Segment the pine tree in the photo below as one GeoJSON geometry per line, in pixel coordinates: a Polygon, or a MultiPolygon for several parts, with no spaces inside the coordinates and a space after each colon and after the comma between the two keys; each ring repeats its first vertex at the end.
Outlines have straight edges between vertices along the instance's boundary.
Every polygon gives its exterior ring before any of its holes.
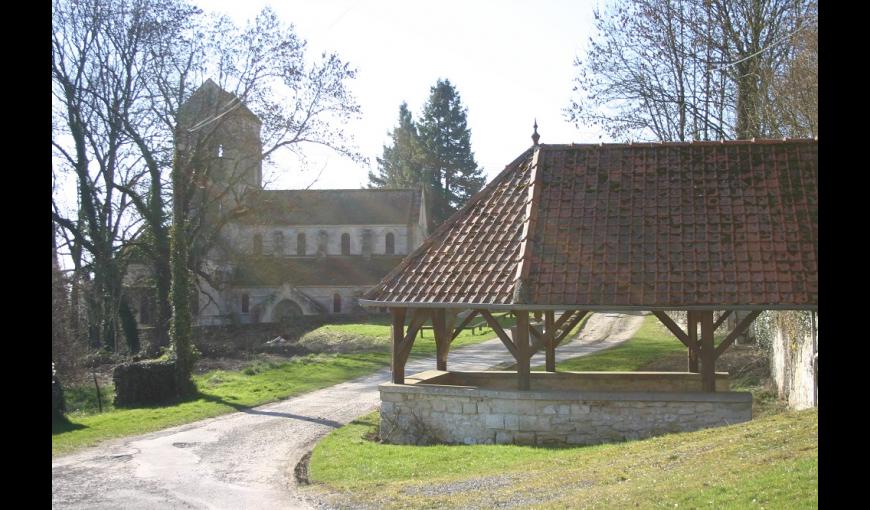
{"type": "Polygon", "coordinates": [[[482,170],[475,161],[470,145],[470,131],[467,126],[467,111],[462,105],[460,96],[448,80],[439,80],[431,89],[431,95],[418,125],[420,136],[425,153],[424,170],[426,179],[431,187],[430,199],[431,217],[435,226],[441,223],[460,207],[472,196],[482,188],[485,181],[482,170]]]}
{"type": "Polygon", "coordinates": [[[415,123],[405,101],[400,105],[399,114],[399,124],[392,132],[392,146],[384,146],[382,158],[377,158],[378,166],[378,174],[369,171],[369,188],[411,188],[415,189],[426,183],[423,174],[423,150],[415,123]]]}

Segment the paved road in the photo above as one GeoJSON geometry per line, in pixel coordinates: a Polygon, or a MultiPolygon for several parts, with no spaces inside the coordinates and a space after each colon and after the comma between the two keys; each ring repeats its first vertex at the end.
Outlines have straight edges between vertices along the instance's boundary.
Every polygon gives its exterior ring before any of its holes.
{"type": "MultiPolygon", "coordinates": [[[[327,433],[376,408],[379,404],[378,384],[389,380],[389,368],[368,376],[272,404],[139,436],[112,441],[52,461],[52,508],[89,509],[154,509],[181,508],[204,509],[279,509],[312,508],[296,495],[293,470],[298,461],[327,433]]],[[[593,314],[577,339],[557,349],[557,360],[586,354],[610,347],[630,338],[644,319],[639,315],[613,314],[593,314]]],[[[448,367],[454,370],[481,370],[513,359],[498,339],[451,351],[448,367]]],[[[406,374],[434,368],[434,359],[420,359],[408,363],[406,374]]],[[[531,361],[533,366],[544,363],[542,352],[531,361]]]]}

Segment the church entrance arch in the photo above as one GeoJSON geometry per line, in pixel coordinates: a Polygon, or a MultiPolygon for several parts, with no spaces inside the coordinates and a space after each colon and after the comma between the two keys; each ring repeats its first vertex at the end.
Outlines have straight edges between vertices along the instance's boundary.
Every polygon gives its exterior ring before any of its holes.
{"type": "Polygon", "coordinates": [[[276,304],[272,313],[272,318],[274,322],[282,322],[294,318],[302,316],[303,314],[302,310],[298,304],[293,301],[288,299],[284,299],[276,304]]]}

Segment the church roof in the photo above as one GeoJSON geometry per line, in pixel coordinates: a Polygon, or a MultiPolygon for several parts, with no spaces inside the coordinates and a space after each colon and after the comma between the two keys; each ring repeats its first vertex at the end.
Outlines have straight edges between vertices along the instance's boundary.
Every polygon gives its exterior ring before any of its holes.
{"type": "Polygon", "coordinates": [[[373,256],[367,260],[360,256],[329,256],[322,258],[307,257],[291,258],[260,256],[250,256],[237,266],[231,278],[231,283],[236,286],[279,286],[288,282],[293,286],[373,286],[402,260],[402,256],[373,256]]]}
{"type": "Polygon", "coordinates": [[[527,150],[432,235],[364,297],[370,305],[564,309],[815,309],[818,301],[817,251],[818,227],[818,142],[813,140],[763,141],[574,145],[543,145],[527,150]]]}
{"type": "Polygon", "coordinates": [[[327,225],[404,225],[417,223],[420,215],[421,197],[422,191],[409,189],[333,189],[329,190],[266,190],[259,192],[253,197],[251,205],[252,211],[239,220],[244,223],[251,224],[327,225]]]}

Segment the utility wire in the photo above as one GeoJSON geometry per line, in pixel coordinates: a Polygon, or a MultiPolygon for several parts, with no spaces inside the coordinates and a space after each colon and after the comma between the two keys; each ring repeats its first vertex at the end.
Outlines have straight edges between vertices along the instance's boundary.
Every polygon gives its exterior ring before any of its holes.
{"type": "Polygon", "coordinates": [[[807,25],[803,25],[790,34],[788,34],[775,41],[766,47],[748,56],[734,62],[732,62],[711,70],[710,72],[717,72],[745,61],[758,55],[774,47],[783,41],[794,36],[807,25]]]}

